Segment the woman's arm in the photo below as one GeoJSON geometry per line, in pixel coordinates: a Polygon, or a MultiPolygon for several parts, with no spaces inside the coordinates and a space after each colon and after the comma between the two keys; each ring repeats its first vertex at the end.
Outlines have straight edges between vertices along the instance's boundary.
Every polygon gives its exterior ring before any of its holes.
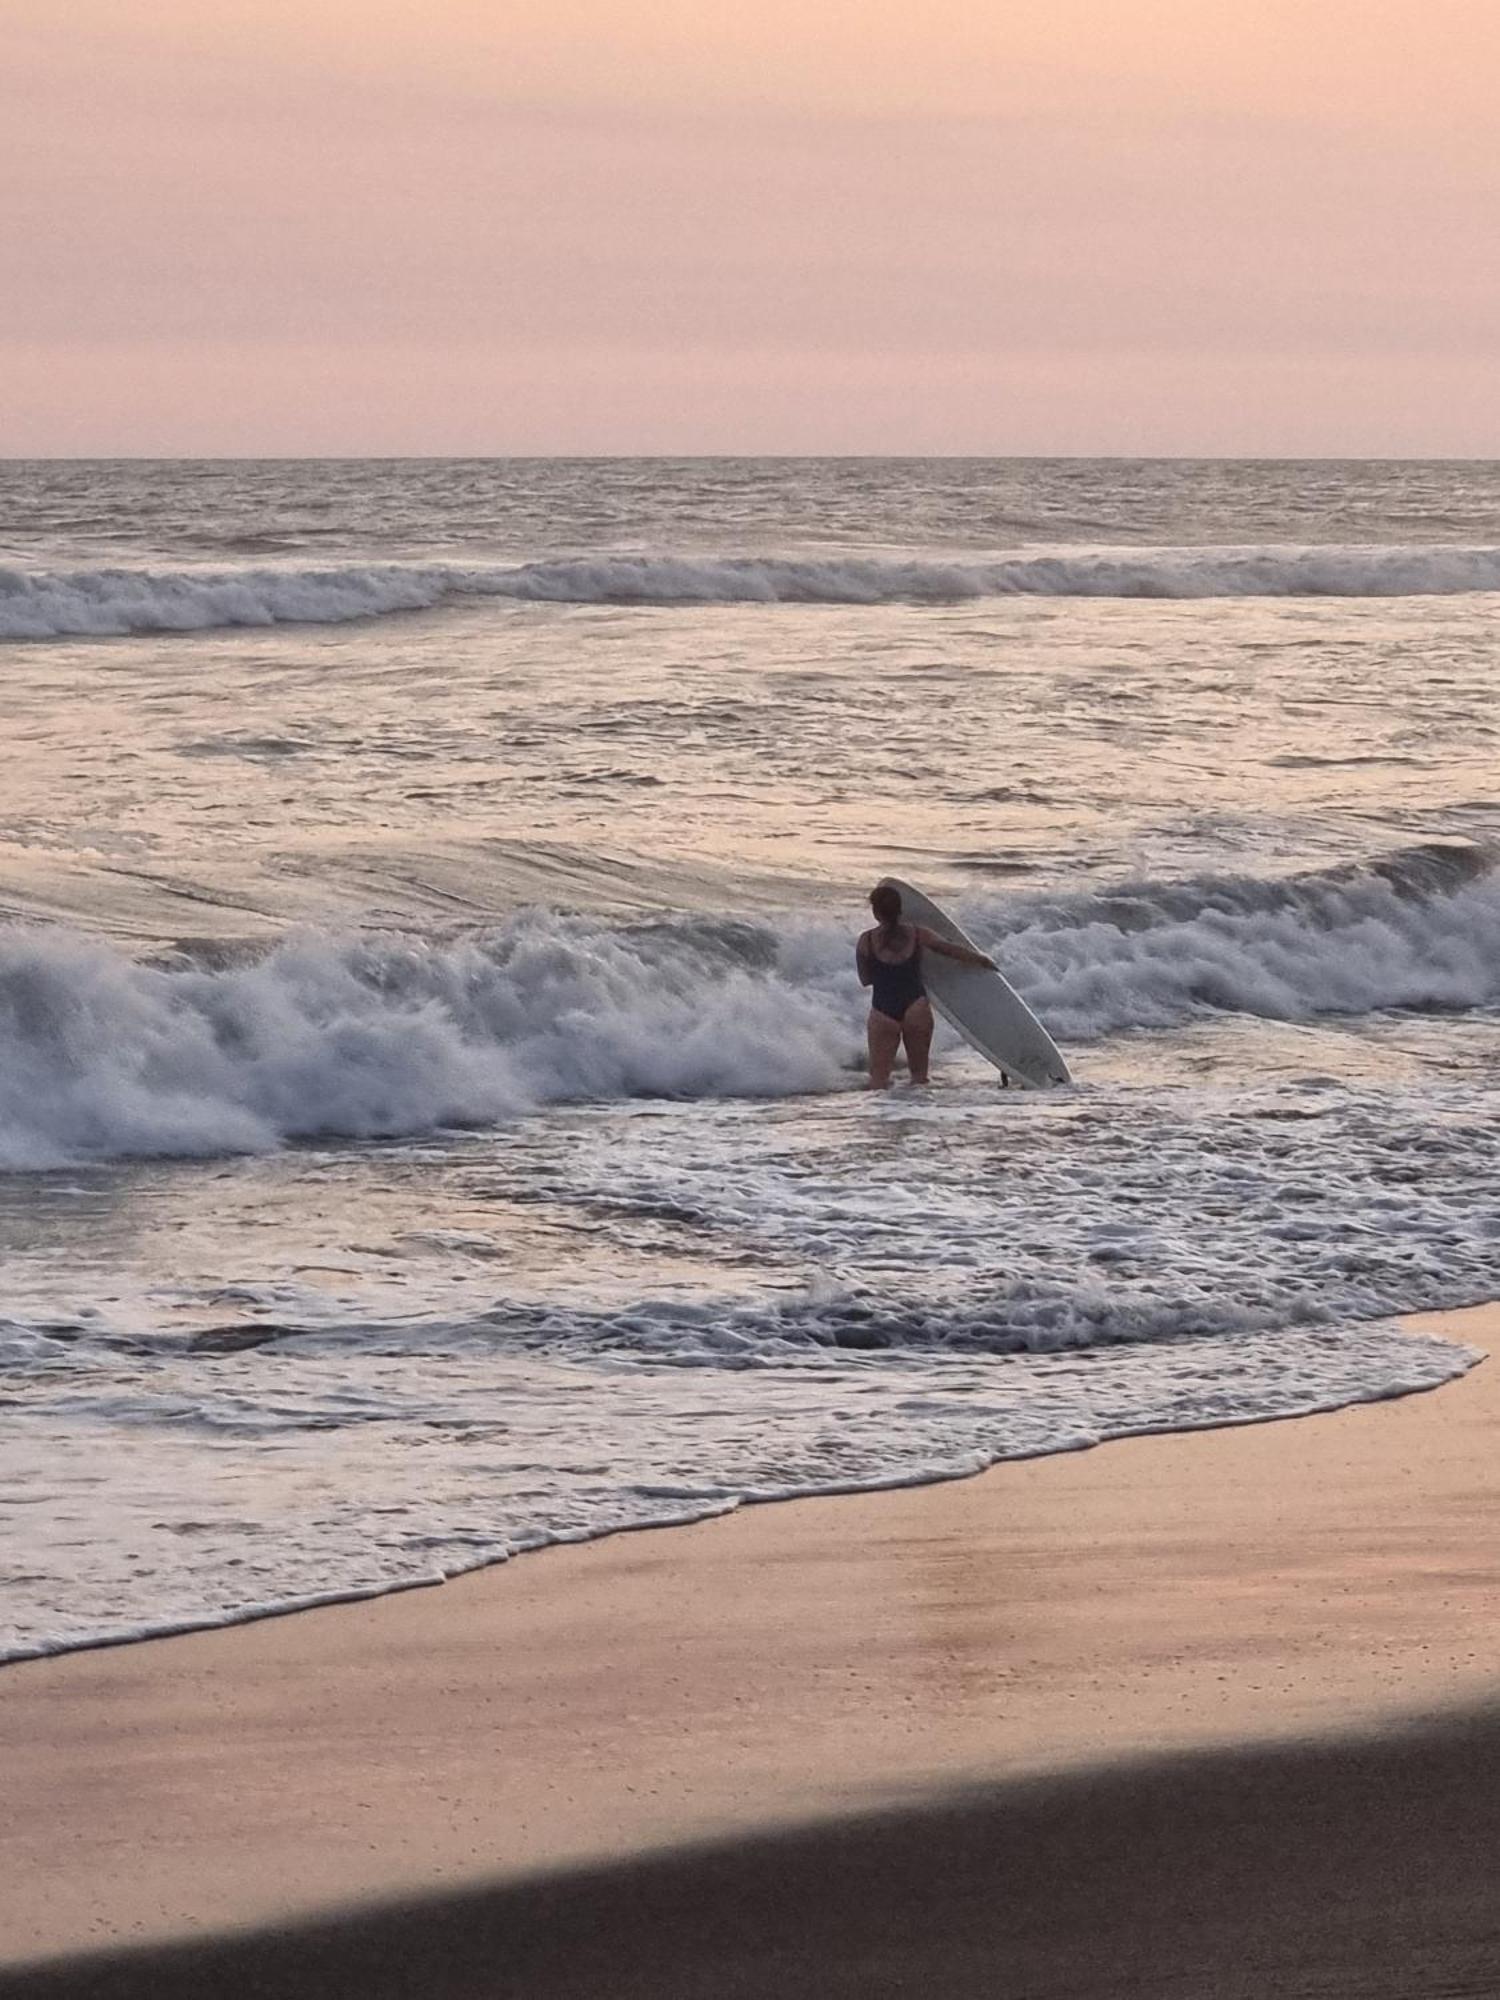
{"type": "Polygon", "coordinates": [[[869,936],[868,932],[861,935],[857,942],[856,953],[856,964],[860,984],[865,987],[872,985],[874,976],[870,965],[869,936]]]}
{"type": "Polygon", "coordinates": [[[952,942],[923,927],[916,927],[918,939],[923,947],[966,964],[985,969],[996,970],[995,961],[988,956],[952,942]]]}

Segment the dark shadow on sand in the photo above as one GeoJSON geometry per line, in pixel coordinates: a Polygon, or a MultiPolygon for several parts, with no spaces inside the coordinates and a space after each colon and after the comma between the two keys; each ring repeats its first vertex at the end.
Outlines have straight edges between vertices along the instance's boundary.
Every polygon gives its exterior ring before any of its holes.
{"type": "Polygon", "coordinates": [[[919,1806],[418,1901],[368,1907],[283,1927],[0,1971],[2,2000],[469,2000],[473,1995],[565,2000],[877,2000],[893,1995],[997,2000],[1482,2000],[1500,1995],[1500,1712],[1490,1709],[1380,1736],[1187,1755],[942,1796],[919,1806]]]}

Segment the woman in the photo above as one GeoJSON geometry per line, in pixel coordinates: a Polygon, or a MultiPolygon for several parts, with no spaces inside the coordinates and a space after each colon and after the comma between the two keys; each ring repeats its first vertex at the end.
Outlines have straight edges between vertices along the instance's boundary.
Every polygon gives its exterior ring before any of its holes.
{"type": "Polygon", "coordinates": [[[928,1067],[934,1020],[922,979],[922,954],[925,950],[991,970],[995,963],[986,956],[946,940],[926,928],[902,922],[900,893],[889,884],[880,884],[870,895],[870,905],[878,924],[859,938],[855,959],[861,984],[872,989],[868,1027],[869,1087],[880,1090],[889,1086],[896,1056],[904,1041],[912,1084],[925,1085],[929,1080],[928,1067]]]}

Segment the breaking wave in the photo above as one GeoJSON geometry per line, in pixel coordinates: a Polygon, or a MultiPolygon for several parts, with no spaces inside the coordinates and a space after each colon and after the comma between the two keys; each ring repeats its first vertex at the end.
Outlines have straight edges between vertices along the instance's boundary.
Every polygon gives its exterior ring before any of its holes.
{"type": "Polygon", "coordinates": [[[1500,549],[1433,546],[1168,549],[897,560],[837,556],[725,557],[620,554],[570,558],[513,565],[357,564],[311,568],[0,570],[0,639],[36,639],[351,621],[483,597],[541,603],[634,605],[947,603],[1007,596],[1191,599],[1220,597],[1394,597],[1500,591],[1500,549]]]}
{"type": "MultiPolygon", "coordinates": [[[[498,1123],[548,1104],[634,1097],[781,1096],[840,1087],[859,1059],[862,1001],[849,975],[847,935],[830,921],[796,917],[775,926],[699,918],[632,927],[534,909],[467,941],[299,933],[250,964],[143,964],[74,932],[16,925],[0,932],[0,1166],[25,1169],[107,1157],[257,1152],[312,1135],[392,1136],[498,1123]]],[[[968,922],[1065,1046],[1129,1028],[1163,1028],[1226,1011],[1288,1021],[1398,1009],[1463,1010],[1500,1004],[1500,882],[1484,849],[1422,847],[1361,867],[1279,879],[1228,877],[1127,886],[1103,893],[977,901],[961,906],[968,922]]]]}

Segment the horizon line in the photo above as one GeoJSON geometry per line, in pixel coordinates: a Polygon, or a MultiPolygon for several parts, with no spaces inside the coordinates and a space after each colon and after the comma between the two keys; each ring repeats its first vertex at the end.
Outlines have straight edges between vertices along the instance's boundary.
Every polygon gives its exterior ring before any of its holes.
{"type": "Polygon", "coordinates": [[[439,464],[578,462],[583,463],[878,463],[1041,464],[1045,463],[1333,465],[1500,465],[1500,451],[1475,453],[1139,452],[707,451],[569,451],[355,452],[118,452],[0,453],[0,465],[115,464],[439,464]]]}

